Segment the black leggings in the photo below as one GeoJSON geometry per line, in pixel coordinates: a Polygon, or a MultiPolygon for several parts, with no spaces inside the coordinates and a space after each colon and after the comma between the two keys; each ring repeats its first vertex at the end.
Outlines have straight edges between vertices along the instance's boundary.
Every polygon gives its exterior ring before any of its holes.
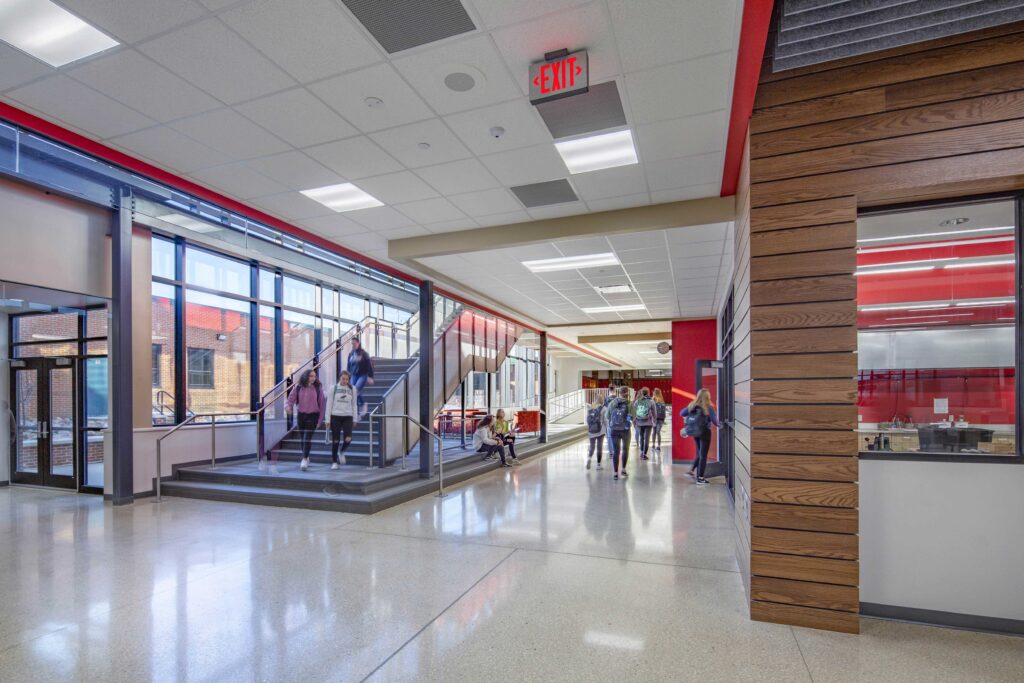
{"type": "Polygon", "coordinates": [[[330,423],[330,428],[332,439],[332,462],[339,463],[339,447],[340,445],[340,452],[343,456],[351,442],[353,430],[353,416],[331,416],[330,423]],[[344,440],[340,443],[340,437],[344,434],[344,440]]]}
{"type": "Polygon", "coordinates": [[[511,433],[509,434],[502,435],[498,437],[508,449],[509,455],[512,458],[517,458],[514,448],[516,437],[511,433]]]}
{"type": "Polygon", "coordinates": [[[661,448],[662,444],[662,431],[664,424],[664,420],[658,420],[655,425],[653,429],[652,436],[652,445],[657,448],[661,448]]]}
{"type": "Polygon", "coordinates": [[[602,461],[603,442],[606,436],[602,434],[603,435],[589,436],[589,443],[588,460],[594,455],[596,449],[597,458],[597,462],[599,465],[602,461]]]}
{"type": "Polygon", "coordinates": [[[300,434],[303,457],[308,459],[310,452],[313,438],[319,422],[319,413],[305,413],[299,412],[297,424],[300,434]]]}
{"type": "Polygon", "coordinates": [[[502,464],[506,464],[506,459],[505,450],[503,446],[499,444],[483,444],[478,452],[484,454],[485,457],[495,454],[499,455],[502,464]]]}
{"type": "Polygon", "coordinates": [[[612,455],[613,470],[616,474],[621,470],[625,470],[628,461],[629,447],[629,428],[622,430],[614,430],[611,435],[612,441],[612,455]]]}
{"type": "Polygon", "coordinates": [[[697,456],[692,469],[697,469],[697,475],[700,479],[704,477],[708,453],[711,441],[712,434],[710,430],[706,430],[701,436],[694,437],[695,445],[697,452],[697,456]]]}
{"type": "Polygon", "coordinates": [[[638,449],[642,456],[646,457],[649,449],[653,427],[653,425],[641,425],[639,428],[639,438],[638,449]]]}

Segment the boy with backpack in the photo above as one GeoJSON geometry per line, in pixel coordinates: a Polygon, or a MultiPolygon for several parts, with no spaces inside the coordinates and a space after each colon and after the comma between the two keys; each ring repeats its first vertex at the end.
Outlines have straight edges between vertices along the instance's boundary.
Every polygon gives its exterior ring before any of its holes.
{"type": "Polygon", "coordinates": [[[667,415],[667,404],[665,403],[664,396],[660,388],[656,388],[653,393],[653,399],[655,403],[656,412],[655,417],[655,425],[651,437],[651,444],[655,452],[660,454],[662,443],[662,431],[667,415]]]}
{"type": "Polygon", "coordinates": [[[633,404],[631,411],[634,425],[638,433],[638,447],[642,460],[647,460],[651,434],[656,421],[656,405],[651,397],[649,388],[645,387],[641,389],[640,394],[633,404]]]}
{"type": "Polygon", "coordinates": [[[598,399],[592,403],[587,412],[586,421],[588,429],[589,449],[585,467],[589,470],[591,467],[592,458],[596,448],[597,458],[597,470],[602,469],[602,458],[603,442],[607,430],[602,401],[598,399]]]}
{"type": "Polygon", "coordinates": [[[620,474],[624,479],[628,476],[626,472],[626,467],[628,459],[630,422],[631,418],[628,397],[628,387],[619,387],[619,396],[608,402],[604,409],[605,418],[610,436],[612,450],[611,454],[613,461],[613,479],[618,481],[620,474]]]}

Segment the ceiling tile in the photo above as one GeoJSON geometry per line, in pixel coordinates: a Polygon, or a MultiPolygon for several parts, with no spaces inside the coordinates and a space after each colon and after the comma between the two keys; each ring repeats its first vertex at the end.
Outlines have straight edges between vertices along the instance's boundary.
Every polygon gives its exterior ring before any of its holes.
{"type": "Polygon", "coordinates": [[[569,175],[564,163],[552,145],[540,145],[538,146],[508,151],[481,157],[482,161],[500,182],[508,186],[514,186],[565,178],[569,175]]]}
{"type": "Polygon", "coordinates": [[[285,192],[288,188],[258,173],[242,163],[234,163],[195,171],[191,175],[200,184],[209,186],[230,195],[243,199],[285,192]]]}
{"type": "Polygon", "coordinates": [[[180,76],[225,102],[231,104],[265,95],[292,86],[295,82],[285,73],[216,19],[209,19],[185,27],[140,45],[139,49],[180,76]]]}
{"type": "Polygon", "coordinates": [[[231,160],[223,154],[197,142],[185,135],[165,126],[160,126],[113,138],[110,142],[120,148],[134,154],[144,156],[158,164],[179,172],[190,172],[200,168],[223,164],[231,160]]]}
{"type": "Polygon", "coordinates": [[[363,179],[356,183],[358,187],[369,193],[385,204],[395,204],[403,202],[408,202],[436,197],[437,193],[421,179],[411,172],[407,171],[400,172],[363,179]]]}
{"type": "Polygon", "coordinates": [[[606,211],[637,207],[650,204],[651,200],[650,196],[646,193],[642,193],[604,199],[599,199],[587,200],[586,203],[589,209],[594,212],[606,211]]]}
{"type": "Polygon", "coordinates": [[[724,50],[735,50],[737,42],[735,26],[739,1],[735,0],[717,0],[701,2],[680,2],[676,0],[646,0],[641,12],[634,0],[609,0],[608,4],[618,40],[623,64],[627,72],[680,61],[724,50]]]}
{"type": "Polygon", "coordinates": [[[571,51],[586,47],[588,55],[589,83],[599,83],[612,79],[621,72],[615,39],[604,3],[594,2],[559,14],[555,17],[545,17],[499,30],[493,33],[494,41],[521,89],[522,94],[529,94],[529,67],[531,63],[542,61],[547,53],[565,48],[571,51]]]}
{"type": "Polygon", "coordinates": [[[673,259],[679,259],[691,256],[700,256],[719,255],[723,252],[724,242],[717,241],[699,242],[690,242],[674,245],[670,248],[673,259]]]}
{"type": "Polygon", "coordinates": [[[516,100],[474,110],[450,115],[443,118],[467,146],[476,154],[481,155],[552,142],[551,136],[536,110],[527,100],[519,96],[516,100]],[[492,134],[491,129],[496,127],[504,128],[504,132],[498,138],[492,134]]]}
{"type": "Polygon", "coordinates": [[[477,159],[466,159],[428,167],[417,169],[415,173],[441,193],[445,195],[488,189],[498,187],[500,184],[484,166],[477,159]]]}
{"type": "Polygon", "coordinates": [[[233,159],[245,159],[271,155],[287,151],[290,146],[231,109],[220,109],[178,121],[170,124],[172,128],[212,148],[220,151],[233,159]]]}
{"type": "Polygon", "coordinates": [[[29,56],[25,53],[10,46],[0,41],[0,91],[15,87],[34,79],[54,72],[53,68],[46,64],[29,56]]]}
{"type": "Polygon", "coordinates": [[[396,205],[397,209],[418,223],[435,223],[445,221],[457,220],[465,217],[466,215],[445,198],[433,198],[396,205]]]}
{"type": "Polygon", "coordinates": [[[414,122],[432,117],[433,113],[413,89],[408,86],[389,63],[375,66],[333,78],[310,86],[312,91],[364,133],[414,122]],[[381,106],[369,107],[364,100],[372,97],[382,101],[381,106]]]}
{"type": "Polygon", "coordinates": [[[371,249],[384,249],[387,245],[387,239],[381,235],[367,232],[360,234],[346,236],[336,241],[346,247],[358,252],[362,252],[371,249]]]}
{"type": "Polygon", "coordinates": [[[512,3],[508,0],[469,0],[475,8],[486,26],[491,28],[537,18],[569,7],[586,3],[591,0],[516,0],[512,3]]]}
{"type": "Polygon", "coordinates": [[[260,173],[294,190],[310,189],[343,182],[345,178],[328,169],[298,150],[285,153],[247,161],[246,165],[260,173]]]}
{"type": "Polygon", "coordinates": [[[631,165],[572,175],[571,181],[580,197],[585,200],[596,199],[603,199],[623,195],[643,193],[647,193],[647,184],[641,165],[631,165]]]}
{"type": "Polygon", "coordinates": [[[295,147],[307,147],[357,135],[358,131],[335,112],[305,89],[297,88],[243,104],[236,107],[239,112],[295,147]]]}
{"type": "Polygon", "coordinates": [[[367,137],[359,136],[310,148],[304,151],[311,156],[347,179],[352,180],[401,170],[403,166],[367,137]]]}
{"type": "Polygon", "coordinates": [[[218,101],[134,50],[121,50],[94,59],[68,72],[75,79],[160,122],[166,122],[221,107],[218,101]]]}
{"type": "Polygon", "coordinates": [[[595,237],[591,238],[568,240],[562,240],[555,243],[555,247],[565,256],[578,256],[599,253],[604,253],[610,251],[610,245],[608,241],[605,237],[595,237]]]}
{"type": "Polygon", "coordinates": [[[714,112],[638,126],[636,132],[639,155],[644,163],[719,151],[725,148],[729,117],[727,109],[714,112]]]}
{"type": "Polygon", "coordinates": [[[369,136],[393,156],[409,168],[417,168],[466,158],[472,155],[469,151],[439,118],[435,118],[372,134],[369,136]],[[429,145],[429,149],[422,149],[418,146],[423,142],[429,145]]]}
{"type": "Polygon", "coordinates": [[[372,230],[384,230],[410,226],[415,222],[391,207],[385,206],[347,212],[348,217],[372,230]]]}
{"type": "Polygon", "coordinates": [[[652,191],[651,195],[653,203],[665,203],[706,197],[719,196],[722,185],[718,182],[709,183],[686,187],[673,189],[652,191]]]}
{"type": "Polygon", "coordinates": [[[731,56],[728,52],[629,74],[625,78],[627,92],[635,124],[641,124],[674,119],[695,114],[719,110],[728,108],[728,101],[733,75],[731,71],[731,56]]]}
{"type": "Polygon", "coordinates": [[[333,0],[303,0],[299,7],[294,0],[257,0],[225,12],[221,16],[224,22],[237,31],[252,44],[300,82],[308,82],[372,64],[380,60],[382,56],[356,25],[333,0]]]}
{"type": "Polygon", "coordinates": [[[394,65],[408,80],[421,96],[434,110],[443,115],[505,101],[521,95],[520,91],[509,75],[504,63],[487,35],[479,35],[468,39],[450,43],[395,60],[394,65]],[[465,92],[453,91],[444,84],[445,77],[454,72],[468,73],[476,79],[475,87],[465,92]]]}
{"type": "Polygon", "coordinates": [[[515,211],[521,207],[520,203],[504,188],[492,189],[449,196],[450,201],[470,216],[484,216],[515,211]]]}
{"type": "Polygon", "coordinates": [[[533,219],[538,220],[586,213],[586,206],[580,201],[575,201],[549,206],[543,206],[528,209],[528,212],[533,219]]]}
{"type": "Polygon", "coordinates": [[[167,0],[62,0],[59,4],[63,5],[73,13],[124,42],[135,42],[193,20],[205,14],[205,9],[191,0],[175,0],[171,3],[167,0]]]}
{"type": "Polygon", "coordinates": [[[251,200],[254,204],[270,213],[288,221],[294,221],[332,214],[332,210],[325,206],[297,192],[288,192],[280,194],[261,197],[251,200]]]}
{"type": "Polygon", "coordinates": [[[646,175],[652,195],[652,199],[657,203],[665,201],[654,196],[655,191],[707,184],[720,183],[722,175],[723,157],[722,153],[714,153],[654,162],[645,164],[646,175]]]}
{"type": "Polygon", "coordinates": [[[476,221],[482,227],[519,223],[531,220],[531,217],[527,214],[525,210],[520,210],[513,212],[498,214],[477,218],[476,221]]]}
{"type": "Polygon", "coordinates": [[[727,222],[723,223],[719,223],[670,229],[666,231],[669,244],[698,242],[709,241],[721,241],[731,227],[732,223],[727,222]]]}
{"type": "Polygon", "coordinates": [[[379,231],[379,233],[389,240],[394,240],[422,236],[432,234],[424,227],[418,226],[410,226],[379,231]]]}
{"type": "Polygon", "coordinates": [[[438,234],[447,232],[451,232],[472,229],[478,227],[477,222],[472,219],[466,218],[452,221],[445,221],[437,223],[428,224],[424,226],[430,233],[438,234]]]}
{"type": "Polygon", "coordinates": [[[339,213],[335,213],[330,215],[308,219],[301,221],[302,225],[317,233],[325,236],[334,237],[362,233],[367,231],[366,227],[352,220],[343,214],[339,213]]]}
{"type": "Polygon", "coordinates": [[[155,121],[94,90],[79,83],[62,74],[57,74],[7,92],[6,97],[45,113],[49,117],[68,122],[98,138],[112,137],[154,125],[155,121]]]}

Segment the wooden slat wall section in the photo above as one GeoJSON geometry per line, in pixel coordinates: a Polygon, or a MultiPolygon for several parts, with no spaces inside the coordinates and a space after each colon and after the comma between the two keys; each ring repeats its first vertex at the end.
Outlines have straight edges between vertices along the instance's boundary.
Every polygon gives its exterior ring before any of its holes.
{"type": "Polygon", "coordinates": [[[734,222],[733,331],[734,399],[734,520],[737,532],[737,559],[747,596],[751,597],[751,522],[750,518],[751,490],[749,435],[751,422],[750,386],[751,348],[750,288],[749,283],[750,267],[749,135],[742,160],[736,200],[736,218],[734,222]]]}
{"type": "MultiPolygon", "coordinates": [[[[780,74],[763,71],[750,128],[749,157],[749,268],[748,356],[737,376],[736,390],[747,398],[742,471],[750,486],[751,615],[754,619],[851,632],[858,631],[858,471],[856,427],[856,219],[858,207],[1022,189],[1024,180],[1024,46],[1024,22],[780,74]]],[[[742,300],[742,281],[735,280],[735,300],[742,300]]]]}

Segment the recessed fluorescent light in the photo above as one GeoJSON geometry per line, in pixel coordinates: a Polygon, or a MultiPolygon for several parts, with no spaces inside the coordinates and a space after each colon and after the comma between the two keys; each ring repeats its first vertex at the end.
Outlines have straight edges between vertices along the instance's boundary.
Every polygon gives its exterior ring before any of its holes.
{"type": "Polygon", "coordinates": [[[1011,226],[981,228],[961,230],[912,234],[873,238],[857,239],[857,244],[887,241],[892,241],[906,239],[912,239],[952,235],[969,234],[983,232],[1006,231],[1011,231],[1015,228],[1011,226]]]}
{"type": "Polygon", "coordinates": [[[632,304],[630,305],[621,305],[598,307],[589,307],[580,309],[585,313],[591,314],[596,313],[601,313],[620,312],[646,310],[646,307],[642,304],[632,304]]]}
{"type": "Polygon", "coordinates": [[[527,261],[521,263],[533,272],[550,272],[595,267],[619,265],[620,261],[615,254],[611,252],[586,255],[527,261]]]}
{"type": "Polygon", "coordinates": [[[0,0],[0,39],[54,67],[59,67],[119,45],[116,41],[68,11],[48,0],[0,0]]]}
{"type": "Polygon", "coordinates": [[[619,294],[630,293],[634,290],[629,285],[623,284],[621,285],[601,286],[595,287],[596,291],[601,294],[619,294]]]}
{"type": "Polygon", "coordinates": [[[361,209],[379,207],[384,205],[380,201],[351,183],[344,183],[301,191],[302,194],[320,203],[337,212],[344,212],[361,209]]]}
{"type": "Polygon", "coordinates": [[[942,267],[950,269],[957,268],[968,268],[983,267],[1003,265],[1011,265],[1015,263],[1014,259],[1007,259],[1003,260],[974,262],[951,264],[942,267]]]}
{"type": "Polygon", "coordinates": [[[897,268],[874,270],[859,270],[854,273],[855,276],[870,275],[887,274],[931,270],[936,269],[936,266],[922,266],[918,267],[913,267],[897,268]]]}
{"type": "Polygon", "coordinates": [[[554,143],[557,149],[571,174],[578,174],[627,165],[637,164],[638,161],[631,130],[621,131],[554,143]]]}

